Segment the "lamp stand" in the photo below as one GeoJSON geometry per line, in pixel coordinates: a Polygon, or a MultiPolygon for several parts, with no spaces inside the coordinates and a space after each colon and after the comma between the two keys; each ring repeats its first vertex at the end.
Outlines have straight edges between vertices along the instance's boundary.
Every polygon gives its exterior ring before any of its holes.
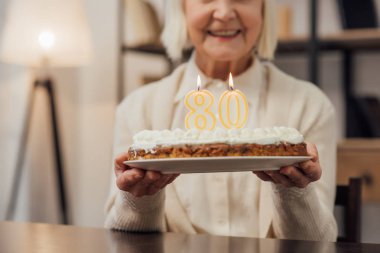
{"type": "Polygon", "coordinates": [[[55,161],[56,178],[58,186],[58,193],[62,223],[64,224],[68,224],[68,220],[67,205],[65,189],[64,170],[61,153],[56,107],[56,104],[52,80],[48,78],[40,79],[35,80],[28,99],[26,115],[24,119],[23,130],[20,142],[18,157],[16,164],[16,170],[15,170],[9,203],[6,214],[6,220],[12,220],[15,214],[15,210],[19,193],[21,179],[25,156],[25,151],[27,144],[30,126],[31,117],[34,105],[35,95],[37,88],[41,88],[46,90],[50,111],[50,118],[52,130],[55,161]]]}

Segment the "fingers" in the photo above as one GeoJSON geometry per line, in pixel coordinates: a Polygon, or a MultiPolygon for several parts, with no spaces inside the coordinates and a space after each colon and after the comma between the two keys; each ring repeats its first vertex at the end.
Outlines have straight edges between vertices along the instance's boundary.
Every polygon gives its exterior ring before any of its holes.
{"type": "Polygon", "coordinates": [[[270,181],[276,184],[281,184],[285,186],[286,187],[294,187],[295,185],[291,180],[284,175],[280,174],[280,172],[278,171],[254,171],[253,173],[261,179],[261,180],[266,181],[270,181]]]}
{"type": "Polygon", "coordinates": [[[169,184],[173,182],[180,174],[172,174],[172,176],[170,180],[169,180],[167,184],[169,184]]]}
{"type": "Polygon", "coordinates": [[[156,171],[147,171],[135,168],[131,168],[126,170],[122,173],[118,175],[116,179],[116,183],[119,189],[126,191],[130,193],[136,197],[139,197],[147,195],[153,195],[155,194],[167,185],[174,181],[179,174],[170,174],[166,175],[156,171]]]}
{"type": "Polygon", "coordinates": [[[312,181],[316,181],[320,179],[322,174],[322,171],[318,162],[314,162],[310,160],[311,161],[306,161],[299,164],[300,169],[305,175],[308,178],[312,181]]]}
{"type": "Polygon", "coordinates": [[[161,188],[165,187],[168,183],[169,180],[171,180],[172,175],[162,175],[162,177],[153,184],[155,188],[161,189],[161,188]]]}
{"type": "Polygon", "coordinates": [[[116,176],[118,176],[125,171],[128,167],[123,163],[128,160],[129,156],[128,153],[123,153],[116,157],[114,161],[114,171],[116,176]]]}
{"type": "Polygon", "coordinates": [[[316,162],[320,161],[319,160],[318,151],[316,145],[312,143],[307,143],[307,151],[308,155],[312,156],[311,161],[316,162]]]}
{"type": "Polygon", "coordinates": [[[313,144],[307,143],[307,150],[309,155],[312,156],[312,159],[304,162],[299,163],[299,166],[302,172],[312,181],[316,181],[320,179],[322,174],[322,171],[319,162],[319,157],[317,148],[315,144],[313,144]]]}
{"type": "Polygon", "coordinates": [[[272,178],[264,172],[262,171],[253,171],[254,174],[262,180],[265,181],[272,181],[272,178]]]}
{"type": "Polygon", "coordinates": [[[295,185],[291,180],[284,175],[280,174],[280,172],[278,171],[267,171],[266,174],[271,177],[273,182],[277,184],[280,184],[286,187],[294,187],[295,185]]]}
{"type": "Polygon", "coordinates": [[[171,175],[166,175],[160,174],[160,178],[154,182],[152,182],[148,188],[147,193],[147,195],[152,195],[156,193],[166,186],[168,181],[171,179],[171,175]]]}
{"type": "Polygon", "coordinates": [[[319,179],[321,175],[321,171],[318,163],[314,163],[310,161],[310,164],[306,164],[305,167],[298,168],[294,166],[289,166],[283,167],[278,171],[269,171],[265,172],[271,179],[274,183],[283,185],[286,187],[294,187],[303,188],[307,187],[310,183],[319,179]]]}
{"type": "Polygon", "coordinates": [[[304,167],[298,168],[294,166],[289,166],[283,167],[278,171],[264,171],[254,172],[261,180],[266,181],[271,181],[276,184],[280,184],[286,187],[294,187],[303,188],[307,187],[310,183],[319,179],[321,175],[321,171],[318,163],[314,163],[310,161],[310,164],[305,164],[304,167]]]}
{"type": "Polygon", "coordinates": [[[121,190],[125,191],[129,191],[133,186],[143,179],[145,175],[145,171],[139,169],[133,168],[117,173],[116,180],[117,187],[121,190]]]}
{"type": "Polygon", "coordinates": [[[293,182],[294,186],[298,187],[299,188],[305,188],[311,181],[310,179],[305,176],[302,172],[295,167],[293,166],[285,166],[287,167],[282,167],[280,170],[280,174],[284,175],[285,176],[291,181],[293,182]]]}
{"type": "Polygon", "coordinates": [[[140,197],[146,195],[152,195],[159,191],[157,190],[160,190],[155,187],[154,186],[154,182],[155,183],[161,179],[162,179],[162,174],[158,172],[154,171],[147,171],[146,170],[145,175],[141,181],[134,185],[130,188],[129,192],[136,197],[140,197]]]}
{"type": "Polygon", "coordinates": [[[168,175],[163,175],[163,180],[160,180],[157,184],[156,182],[156,186],[160,189],[161,189],[167,185],[173,182],[179,175],[180,174],[166,174],[168,175]]]}

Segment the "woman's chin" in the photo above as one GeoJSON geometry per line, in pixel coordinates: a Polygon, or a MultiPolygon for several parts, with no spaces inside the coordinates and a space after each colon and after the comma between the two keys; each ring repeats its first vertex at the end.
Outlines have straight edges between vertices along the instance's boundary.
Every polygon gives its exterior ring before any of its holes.
{"type": "Polygon", "coordinates": [[[240,52],[235,51],[237,50],[230,50],[228,51],[223,51],[213,52],[209,54],[210,58],[215,61],[219,61],[228,62],[238,61],[247,55],[244,55],[240,52]]]}

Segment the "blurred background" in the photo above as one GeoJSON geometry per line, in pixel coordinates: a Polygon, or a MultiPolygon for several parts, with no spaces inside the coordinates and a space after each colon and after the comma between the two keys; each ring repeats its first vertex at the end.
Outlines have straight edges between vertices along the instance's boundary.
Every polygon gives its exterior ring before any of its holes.
{"type": "MultiPolygon", "coordinates": [[[[16,220],[55,223],[62,223],[62,210],[66,210],[66,222],[75,225],[97,227],[103,226],[104,216],[103,208],[111,181],[113,129],[115,108],[122,98],[136,88],[167,75],[176,64],[167,59],[159,42],[159,36],[163,23],[163,13],[164,0],[118,0],[108,1],[72,0],[68,1],[38,0],[0,0],[0,43],[2,50],[0,69],[0,219],[10,218],[16,220]],[[34,25],[41,28],[44,21],[46,26],[38,36],[38,43],[31,38],[34,25]],[[51,84],[54,89],[53,95],[48,91],[51,84]],[[51,108],[56,111],[52,121],[51,108]],[[45,17],[42,22],[35,17],[45,17]]],[[[315,82],[331,99],[337,109],[338,155],[338,184],[347,184],[349,177],[358,176],[363,178],[362,201],[362,241],[380,243],[380,224],[378,217],[380,210],[380,34],[379,26],[380,0],[318,0],[316,5],[304,0],[276,0],[278,7],[278,18],[280,42],[275,62],[282,70],[299,78],[315,82]],[[317,31],[310,37],[313,26],[317,31]],[[317,17],[313,24],[313,12],[317,17]]]]}

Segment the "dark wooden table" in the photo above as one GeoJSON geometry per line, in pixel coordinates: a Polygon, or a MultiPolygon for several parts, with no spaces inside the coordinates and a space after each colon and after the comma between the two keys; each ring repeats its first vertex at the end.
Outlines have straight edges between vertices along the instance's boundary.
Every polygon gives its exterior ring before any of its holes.
{"type": "Polygon", "coordinates": [[[69,226],[28,223],[0,222],[0,252],[4,253],[13,252],[26,252],[31,253],[38,252],[45,253],[50,252],[54,253],[67,252],[73,253],[77,252],[86,253],[108,252],[115,253],[188,253],[192,252],[199,253],[273,253],[296,253],[300,252],[313,253],[349,253],[360,252],[371,253],[380,252],[380,244],[366,244],[332,243],[288,240],[243,238],[202,235],[190,235],[170,233],[151,233],[147,234],[118,232],[105,229],[84,228],[69,226]]]}

